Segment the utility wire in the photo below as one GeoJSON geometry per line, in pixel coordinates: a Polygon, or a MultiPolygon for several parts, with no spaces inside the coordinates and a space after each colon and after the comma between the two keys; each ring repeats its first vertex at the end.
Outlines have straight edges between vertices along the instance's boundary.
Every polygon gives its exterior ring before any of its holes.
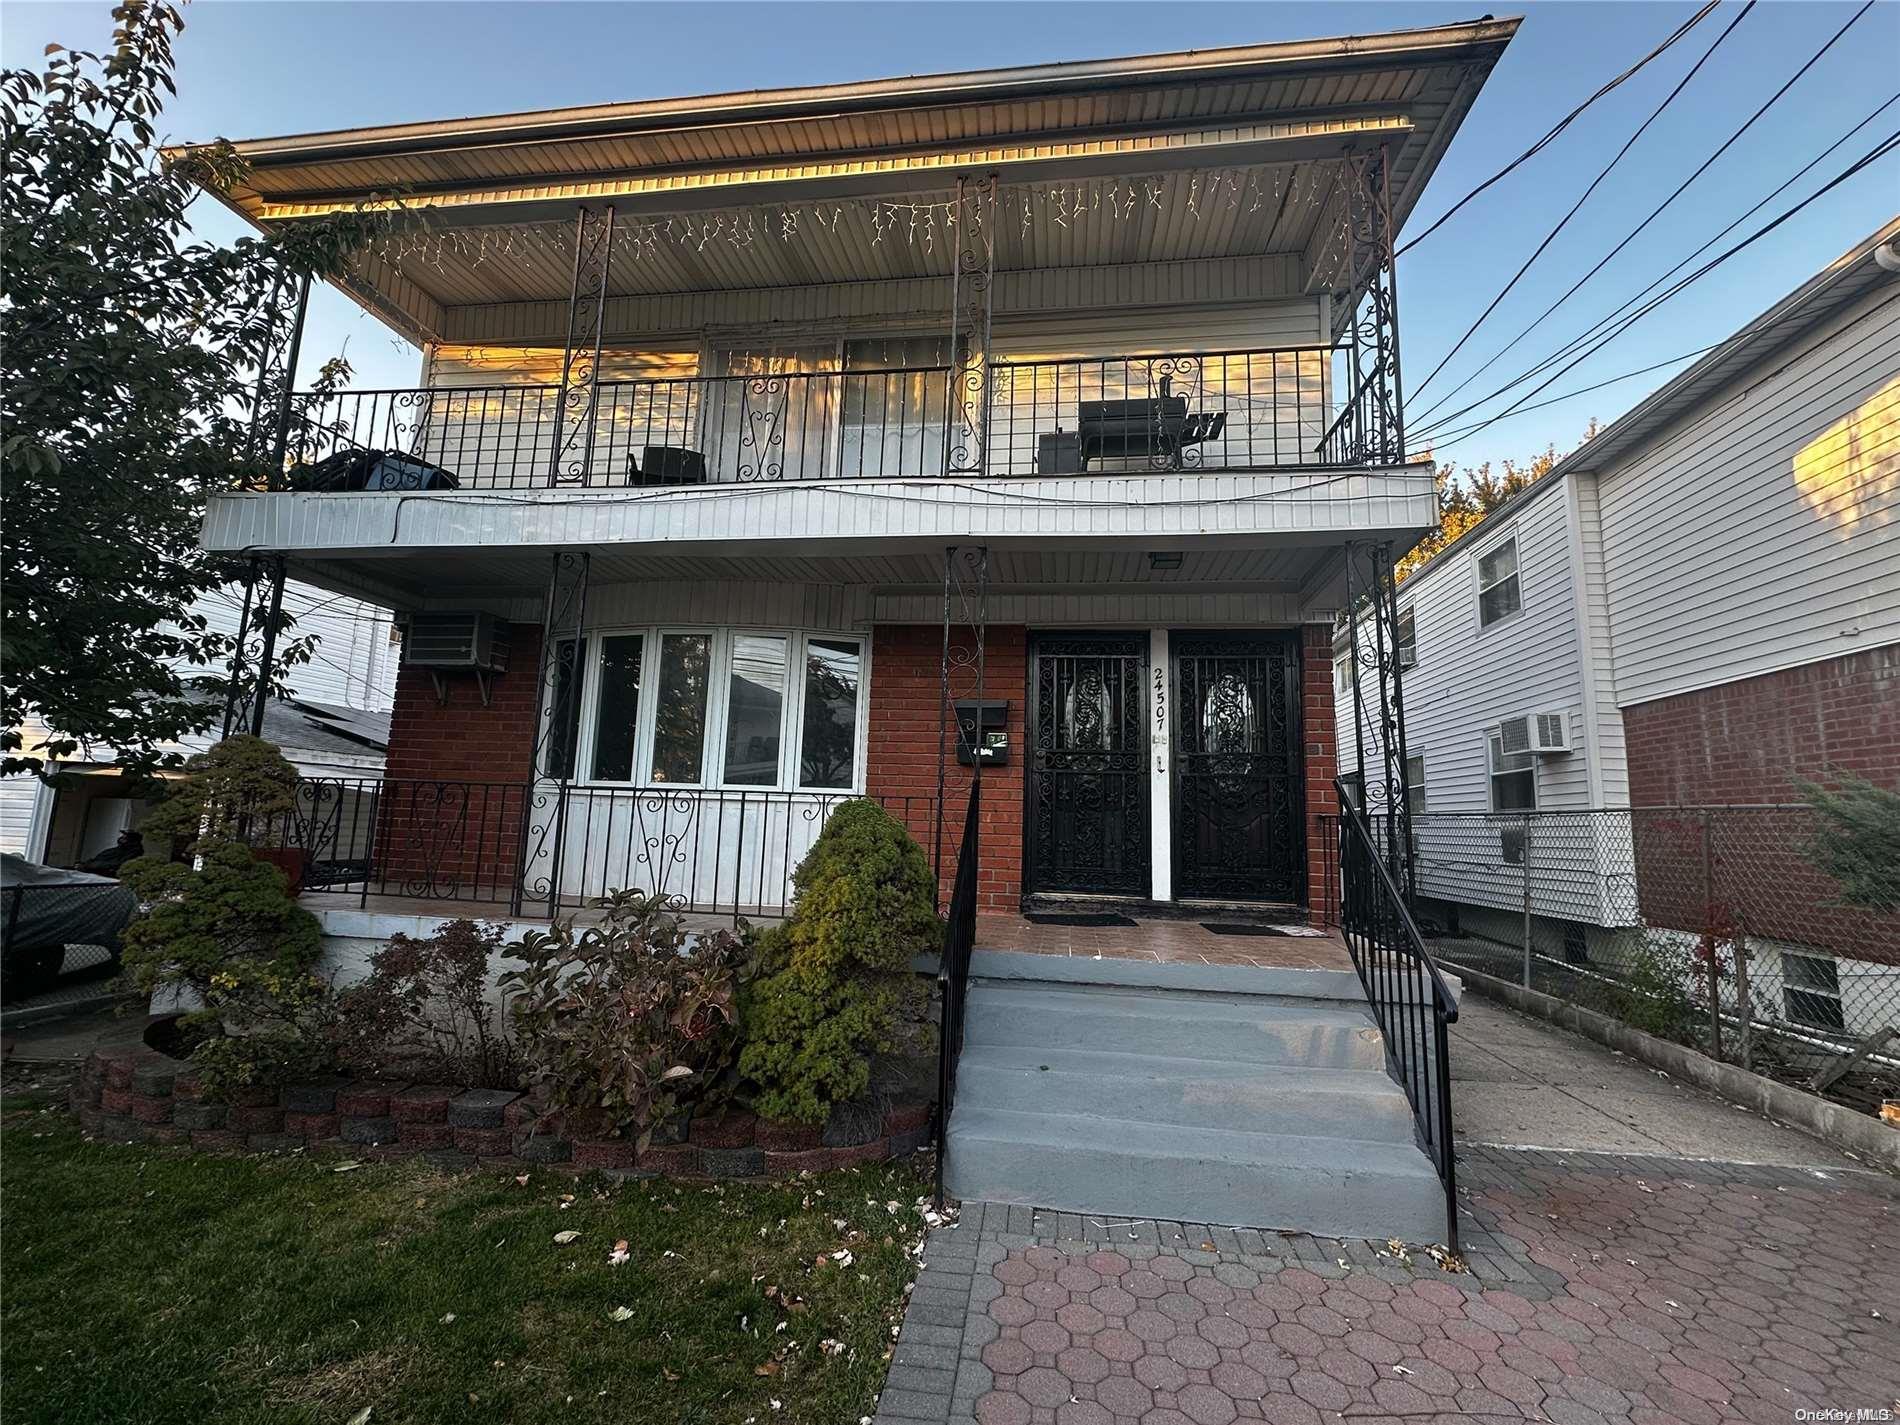
{"type": "Polygon", "coordinates": [[[1747,0],[1738,13],[1608,162],[1603,166],[1573,205],[1542,239],[1536,248],[1414,391],[1415,399],[1431,384],[1508,295],[1642,136],[1671,105],[1753,8],[1757,0],[1747,0]]]}
{"type": "Polygon", "coordinates": [[[1453,216],[1473,200],[1544,149],[1559,136],[1592,105],[1629,79],[1671,47],[1717,8],[1718,0],[1710,0],[1660,44],[1633,65],[1606,83],[1567,115],[1526,151],[1468,193],[1423,231],[1397,249],[1395,256],[1402,255],[1441,227],[1453,216]]]}
{"type": "MultiPolygon", "coordinates": [[[[1791,89],[1807,73],[1813,68],[1872,6],[1875,0],[1866,0],[1860,9],[1834,34],[1812,56],[1669,195],[1555,301],[1514,336],[1512,340],[1414,418],[1419,422],[1428,421],[1434,411],[1451,399],[1531,333],[1639,236],[1791,89]]],[[[1808,165],[1769,195],[1623,306],[1544,361],[1492,393],[1443,419],[1453,420],[1543,370],[1551,362],[1559,360],[1583,340],[1674,273],[1786,189],[1894,101],[1889,99],[1808,165]]]]}
{"type": "Polygon", "coordinates": [[[1823,196],[1900,147],[1900,131],[1896,131],[1816,191],[1635,310],[1543,383],[1521,397],[1509,408],[1476,424],[1455,438],[1462,440],[1514,414],[1571,370],[1601,350],[1646,315],[1757,241],[1766,236],[1823,196]]]}

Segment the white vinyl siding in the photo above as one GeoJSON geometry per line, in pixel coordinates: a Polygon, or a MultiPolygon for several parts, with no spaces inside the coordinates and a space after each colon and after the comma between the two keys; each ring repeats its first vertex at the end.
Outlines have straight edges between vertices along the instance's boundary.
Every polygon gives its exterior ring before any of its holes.
{"type": "Polygon", "coordinates": [[[30,775],[16,775],[0,779],[0,852],[32,858],[31,842],[35,809],[43,784],[30,775]]]}
{"type": "Polygon", "coordinates": [[[1618,704],[1623,707],[1900,641],[1900,294],[1891,280],[1872,298],[1794,345],[1663,437],[1600,477],[1602,539],[1618,704]]]}

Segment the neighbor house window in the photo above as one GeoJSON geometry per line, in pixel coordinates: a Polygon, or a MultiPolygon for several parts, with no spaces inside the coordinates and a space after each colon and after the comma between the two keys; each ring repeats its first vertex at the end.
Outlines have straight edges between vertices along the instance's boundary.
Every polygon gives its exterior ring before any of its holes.
{"type": "Polygon", "coordinates": [[[1407,608],[1399,614],[1396,633],[1396,646],[1398,666],[1402,668],[1411,668],[1418,664],[1416,624],[1413,609],[1407,608]]]}
{"type": "Polygon", "coordinates": [[[656,783],[689,784],[701,781],[710,675],[712,636],[708,633],[664,634],[661,647],[651,779],[656,783]]]}
{"type": "Polygon", "coordinates": [[[1837,963],[1831,957],[1783,951],[1781,958],[1784,984],[1783,991],[1784,1008],[1789,1019],[1795,1023],[1823,1030],[1844,1031],[1845,1025],[1837,963]]]}
{"type": "Polygon", "coordinates": [[[1478,579],[1481,626],[1488,626],[1518,611],[1522,605],[1516,545],[1514,536],[1478,558],[1478,579]]]}
{"type": "MultiPolygon", "coordinates": [[[[1537,804],[1534,755],[1529,753],[1509,753],[1505,751],[1501,731],[1493,729],[1487,734],[1490,804],[1493,812],[1514,812],[1535,811],[1537,804]]],[[[1507,825],[1501,829],[1501,858],[1507,864],[1522,864],[1524,857],[1524,833],[1522,825],[1507,825]]]]}
{"type": "Polygon", "coordinates": [[[856,729],[862,658],[861,646],[855,641],[813,638],[806,643],[804,698],[798,785],[805,788],[840,789],[851,786],[856,764],[856,729]]]}

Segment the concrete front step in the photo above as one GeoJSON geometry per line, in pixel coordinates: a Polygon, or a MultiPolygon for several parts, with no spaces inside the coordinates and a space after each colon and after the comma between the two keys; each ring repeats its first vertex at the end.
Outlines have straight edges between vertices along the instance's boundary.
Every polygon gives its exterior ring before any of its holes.
{"type": "Polygon", "coordinates": [[[1340,1069],[1065,1049],[1036,1046],[966,1043],[958,1064],[958,1102],[1011,1111],[1044,1112],[1058,1108],[1067,1116],[1148,1124],[1327,1137],[1411,1146],[1416,1138],[1412,1114],[1402,1092],[1383,1069],[1340,1069]]]}
{"type": "Polygon", "coordinates": [[[1127,990],[1076,985],[980,981],[971,984],[966,1015],[965,1044],[1019,1045],[1175,1057],[1329,1068],[1382,1070],[1385,1062],[1383,1040],[1364,1010],[1271,1002],[1256,997],[1153,990],[1127,990]]]}
{"type": "Polygon", "coordinates": [[[1266,1132],[1251,1133],[987,1108],[960,1098],[952,1117],[945,1167],[945,1189],[959,1198],[1007,1202],[1116,1218],[1155,1218],[1300,1231],[1323,1236],[1438,1242],[1446,1233],[1443,1189],[1427,1157],[1415,1147],[1266,1132]]]}
{"type": "Polygon", "coordinates": [[[1055,959],[1043,980],[1025,957],[984,956],[974,968],[944,1166],[946,1188],[957,1196],[1119,1217],[1185,1220],[1344,1236],[1440,1241],[1445,1233],[1443,1191],[1428,1157],[1417,1147],[1410,1104],[1387,1070],[1384,1041],[1363,1002],[1349,1002],[1329,972],[1232,971],[1123,962],[1106,973],[1099,964],[1055,959]]]}

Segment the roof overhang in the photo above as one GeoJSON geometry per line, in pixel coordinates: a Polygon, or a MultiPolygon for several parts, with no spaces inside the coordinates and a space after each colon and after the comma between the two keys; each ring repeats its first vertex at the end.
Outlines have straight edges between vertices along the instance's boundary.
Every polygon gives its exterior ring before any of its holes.
{"type": "MultiPolygon", "coordinates": [[[[260,229],[397,199],[439,232],[516,229],[570,218],[580,204],[612,204],[627,219],[890,197],[929,202],[964,175],[994,175],[1007,188],[1100,184],[1139,175],[1186,175],[1271,174],[1248,191],[1268,193],[1267,212],[1195,240],[1195,255],[1298,253],[1309,267],[1308,289],[1327,286],[1314,257],[1344,195],[1333,175],[1341,160],[1383,150],[1389,157],[1394,216],[1402,222],[1520,22],[1488,19],[1409,31],[886,80],[596,106],[249,140],[234,145],[249,172],[217,198],[260,229]]],[[[370,309],[412,336],[433,337],[447,308],[565,298],[561,264],[533,264],[506,282],[474,252],[434,248],[427,260],[366,258],[347,286],[370,309]]],[[[863,244],[805,234],[812,247],[777,264],[682,262],[627,276],[633,292],[693,291],[831,280],[927,275],[951,260],[945,242],[911,263],[866,255],[863,244]]],[[[1157,217],[1141,231],[1039,232],[998,250],[998,268],[1171,260],[1185,248],[1181,234],[1157,217]]]]}

